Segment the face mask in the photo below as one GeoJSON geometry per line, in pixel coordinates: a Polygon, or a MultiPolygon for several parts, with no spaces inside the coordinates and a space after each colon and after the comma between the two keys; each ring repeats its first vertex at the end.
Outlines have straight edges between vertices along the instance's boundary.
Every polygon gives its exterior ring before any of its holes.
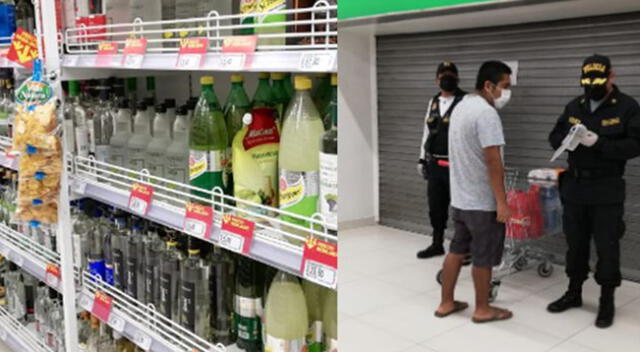
{"type": "Polygon", "coordinates": [[[503,89],[502,91],[502,95],[498,98],[494,98],[494,105],[497,110],[499,110],[503,108],[509,103],[511,96],[511,90],[507,89],[503,89]]]}
{"type": "Polygon", "coordinates": [[[448,92],[453,92],[457,90],[458,86],[458,81],[456,77],[449,75],[444,75],[440,80],[440,88],[445,91],[448,92]]]}
{"type": "Polygon", "coordinates": [[[585,97],[589,98],[590,100],[599,101],[600,101],[605,98],[606,94],[607,94],[607,90],[605,85],[598,85],[594,86],[588,85],[589,86],[584,86],[585,93],[585,97]]]}

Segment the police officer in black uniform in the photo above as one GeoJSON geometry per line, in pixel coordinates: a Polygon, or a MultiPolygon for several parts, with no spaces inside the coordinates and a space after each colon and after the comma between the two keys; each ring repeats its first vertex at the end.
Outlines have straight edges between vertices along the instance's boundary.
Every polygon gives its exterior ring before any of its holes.
{"type": "Polygon", "coordinates": [[[581,145],[569,153],[568,160],[569,167],[560,177],[560,191],[564,208],[564,230],[568,246],[566,257],[566,272],[570,280],[568,291],[559,299],[548,305],[548,311],[557,313],[582,305],[582,284],[588,277],[589,268],[590,240],[594,239],[598,257],[595,273],[595,280],[601,287],[598,316],[595,323],[597,327],[606,328],[612,325],[615,313],[614,292],[621,282],[620,261],[620,238],[624,235],[625,225],[623,220],[625,195],[625,182],[623,177],[627,160],[640,156],[640,107],[634,99],[622,93],[614,83],[615,77],[609,58],[595,54],[585,60],[582,69],[581,84],[586,94],[571,101],[566,107],[549,136],[549,141],[554,149],[559,148],[572,126],[581,124],[587,128],[580,135],[581,145]]]}
{"type": "Polygon", "coordinates": [[[448,218],[448,211],[450,203],[450,188],[448,162],[448,137],[449,121],[454,108],[462,99],[466,93],[458,87],[459,81],[457,67],[453,63],[445,61],[438,65],[436,76],[436,81],[441,91],[430,100],[425,122],[419,162],[417,166],[418,171],[423,178],[428,181],[427,196],[428,196],[430,221],[433,228],[433,241],[431,246],[417,253],[417,257],[421,259],[444,255],[444,233],[448,218]]]}

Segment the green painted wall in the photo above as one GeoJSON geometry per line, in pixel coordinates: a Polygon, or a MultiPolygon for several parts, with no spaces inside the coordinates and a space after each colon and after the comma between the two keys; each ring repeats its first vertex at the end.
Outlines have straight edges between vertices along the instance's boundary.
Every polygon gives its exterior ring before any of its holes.
{"type": "Polygon", "coordinates": [[[338,15],[340,19],[347,19],[361,17],[407,11],[421,10],[437,8],[474,3],[496,1],[498,0],[340,0],[338,15]]]}

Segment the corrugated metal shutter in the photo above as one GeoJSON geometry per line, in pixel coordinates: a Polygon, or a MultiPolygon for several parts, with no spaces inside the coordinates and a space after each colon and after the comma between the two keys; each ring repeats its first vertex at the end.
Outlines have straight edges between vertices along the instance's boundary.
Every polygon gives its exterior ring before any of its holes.
{"type": "MultiPolygon", "coordinates": [[[[382,224],[412,231],[425,232],[429,231],[426,198],[426,185],[417,174],[414,167],[417,161],[424,117],[428,100],[437,90],[435,86],[435,68],[443,59],[456,62],[460,71],[462,88],[472,90],[479,65],[488,59],[515,60],[519,62],[518,85],[514,88],[512,101],[501,114],[507,139],[506,164],[526,171],[538,167],[550,167],[548,161],[552,152],[546,140],[549,132],[567,102],[582,92],[577,83],[583,58],[596,52],[610,56],[617,76],[617,83],[623,92],[640,99],[640,13],[626,14],[520,25],[445,32],[387,36],[379,37],[377,43],[380,173],[380,220],[382,224]]],[[[628,200],[626,206],[627,233],[623,241],[622,265],[626,277],[640,281],[640,174],[640,160],[633,160],[627,168],[628,200]]],[[[545,247],[562,258],[565,249],[564,238],[558,237],[546,239],[545,247]]]]}

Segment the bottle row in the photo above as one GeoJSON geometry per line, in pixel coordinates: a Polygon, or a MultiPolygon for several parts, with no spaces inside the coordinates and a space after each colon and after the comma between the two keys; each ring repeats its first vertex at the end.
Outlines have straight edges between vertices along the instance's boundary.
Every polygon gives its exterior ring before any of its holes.
{"type": "MultiPolygon", "coordinates": [[[[249,99],[244,87],[244,76],[237,74],[231,75],[231,88],[224,106],[219,103],[214,87],[214,77],[208,76],[201,77],[201,93],[199,98],[192,98],[177,108],[175,99],[167,99],[161,103],[156,100],[154,77],[147,77],[147,96],[137,100],[135,84],[128,80],[129,89],[125,90],[122,80],[102,80],[94,87],[74,81],[68,83],[68,97],[65,107],[65,146],[80,156],[93,155],[98,161],[136,171],[147,169],[151,175],[210,191],[218,187],[226,194],[251,203],[241,203],[237,205],[265,215],[265,208],[248,205],[254,204],[279,208],[295,214],[310,217],[320,211],[332,231],[337,229],[337,76],[319,75],[314,85],[308,76],[295,76],[295,90],[288,75],[280,73],[261,73],[253,98],[249,99]]],[[[284,220],[305,226],[304,221],[290,217],[284,220]]],[[[194,195],[209,198],[206,194],[195,191],[194,195]]]]}

